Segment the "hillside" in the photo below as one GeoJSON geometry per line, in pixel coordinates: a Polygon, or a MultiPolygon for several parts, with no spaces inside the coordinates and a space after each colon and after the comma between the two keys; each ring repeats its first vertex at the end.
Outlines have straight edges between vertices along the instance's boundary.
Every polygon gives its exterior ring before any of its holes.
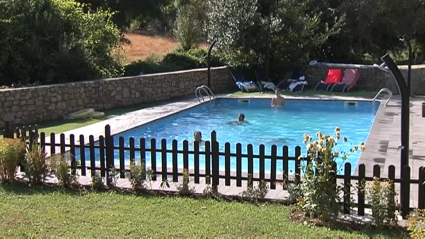
{"type": "Polygon", "coordinates": [[[124,38],[128,40],[123,46],[124,50],[124,58],[126,63],[128,63],[139,60],[143,60],[148,56],[152,54],[162,55],[173,49],[178,46],[178,42],[173,38],[168,36],[159,36],[144,34],[126,33],[124,38]]]}

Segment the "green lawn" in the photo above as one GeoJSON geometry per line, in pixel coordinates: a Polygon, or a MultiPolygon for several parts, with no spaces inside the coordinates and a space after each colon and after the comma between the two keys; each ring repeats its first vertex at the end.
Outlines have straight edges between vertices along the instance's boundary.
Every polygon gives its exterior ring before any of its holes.
{"type": "Polygon", "coordinates": [[[279,205],[256,206],[252,204],[202,199],[178,198],[180,197],[138,196],[111,192],[105,193],[58,191],[48,188],[29,189],[23,186],[2,185],[0,189],[0,238],[31,237],[114,237],[195,238],[321,238],[404,238],[400,232],[388,230],[381,231],[367,230],[360,232],[353,232],[299,224],[289,220],[290,207],[279,205]]]}

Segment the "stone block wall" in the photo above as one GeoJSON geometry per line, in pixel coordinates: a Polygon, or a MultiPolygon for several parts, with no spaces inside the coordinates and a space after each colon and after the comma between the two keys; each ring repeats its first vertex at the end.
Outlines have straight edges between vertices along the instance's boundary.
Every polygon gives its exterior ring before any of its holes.
{"type": "MultiPolygon", "coordinates": [[[[100,111],[107,109],[132,105],[148,102],[171,99],[177,97],[193,95],[196,87],[208,84],[207,69],[198,69],[194,70],[155,74],[80,82],[32,87],[4,89],[0,90],[0,128],[4,128],[4,121],[11,121],[17,125],[32,124],[45,121],[59,119],[72,112],[86,108],[93,108],[100,111]]],[[[211,69],[211,85],[214,92],[233,89],[235,85],[229,70],[225,67],[217,67],[211,69]]]]}

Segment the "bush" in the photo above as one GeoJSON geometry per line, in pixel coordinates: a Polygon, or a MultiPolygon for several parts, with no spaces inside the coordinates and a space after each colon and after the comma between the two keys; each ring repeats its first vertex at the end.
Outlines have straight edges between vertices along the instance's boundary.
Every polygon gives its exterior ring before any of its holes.
{"type": "Polygon", "coordinates": [[[51,157],[50,163],[50,167],[53,173],[56,177],[60,186],[67,187],[69,187],[74,181],[75,183],[77,179],[77,175],[72,175],[70,171],[70,166],[73,155],[61,154],[56,154],[51,157]]]}
{"type": "Polygon", "coordinates": [[[145,165],[144,160],[143,160],[141,164],[137,164],[134,160],[131,160],[130,163],[130,167],[129,180],[134,190],[141,190],[145,189],[146,173],[145,165]]]}
{"type": "MultiPolygon", "coordinates": [[[[327,221],[335,218],[339,214],[340,208],[339,204],[341,199],[340,196],[343,191],[342,186],[337,186],[335,177],[337,172],[336,163],[336,159],[341,157],[344,162],[350,154],[358,150],[359,146],[352,147],[349,152],[340,152],[337,148],[338,142],[341,137],[340,132],[340,128],[336,127],[334,136],[324,135],[320,132],[316,132],[317,140],[313,141],[313,137],[304,133],[304,145],[306,143],[308,155],[312,161],[306,165],[299,166],[304,173],[303,178],[297,189],[301,193],[302,197],[298,201],[300,209],[306,217],[319,218],[327,221]]],[[[365,148],[362,142],[360,148],[363,152],[365,148]]],[[[342,141],[347,142],[347,138],[345,136],[342,141]]]]}
{"type": "MultiPolygon", "coordinates": [[[[129,76],[140,75],[143,71],[143,74],[147,74],[167,72],[182,70],[187,70],[191,69],[207,67],[207,60],[208,50],[201,48],[197,48],[195,49],[191,49],[188,51],[184,51],[180,49],[177,49],[168,53],[161,61],[157,55],[152,55],[147,58],[143,61],[137,61],[130,64],[125,67],[125,76],[129,76]]],[[[216,54],[212,54],[211,61],[211,66],[220,66],[224,65],[223,61],[222,61],[220,56],[216,54]]]]}
{"type": "Polygon", "coordinates": [[[102,188],[103,188],[104,184],[104,182],[103,178],[102,178],[100,173],[97,171],[96,170],[93,176],[91,176],[91,186],[93,190],[98,190],[102,188]]]}
{"type": "Polygon", "coordinates": [[[397,214],[396,216],[397,204],[395,198],[396,194],[394,184],[391,180],[386,180],[381,182],[376,176],[366,187],[366,195],[372,210],[372,214],[373,220],[376,226],[382,227],[388,224],[393,225],[397,223],[397,214]]]}
{"type": "Polygon", "coordinates": [[[421,239],[425,238],[425,209],[417,209],[409,216],[408,221],[408,230],[410,231],[410,235],[412,239],[421,239]]]}
{"type": "Polygon", "coordinates": [[[3,181],[13,182],[15,179],[16,169],[19,164],[23,161],[25,155],[26,147],[25,143],[19,139],[9,139],[8,138],[0,140],[0,176],[3,181]]]}
{"type": "Polygon", "coordinates": [[[39,146],[34,144],[32,148],[33,149],[28,150],[26,154],[25,159],[23,164],[25,169],[25,175],[29,180],[31,184],[32,185],[36,185],[41,183],[45,179],[48,169],[46,161],[46,154],[44,150],[39,146]]]}

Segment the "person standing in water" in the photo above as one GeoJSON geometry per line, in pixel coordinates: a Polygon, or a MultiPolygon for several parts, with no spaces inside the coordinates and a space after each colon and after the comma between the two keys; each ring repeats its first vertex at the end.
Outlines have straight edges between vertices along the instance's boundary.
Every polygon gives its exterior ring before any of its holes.
{"type": "Polygon", "coordinates": [[[271,106],[274,107],[280,107],[284,105],[285,104],[284,99],[280,94],[280,93],[278,89],[276,89],[275,92],[275,96],[272,98],[271,102],[271,106]]]}

